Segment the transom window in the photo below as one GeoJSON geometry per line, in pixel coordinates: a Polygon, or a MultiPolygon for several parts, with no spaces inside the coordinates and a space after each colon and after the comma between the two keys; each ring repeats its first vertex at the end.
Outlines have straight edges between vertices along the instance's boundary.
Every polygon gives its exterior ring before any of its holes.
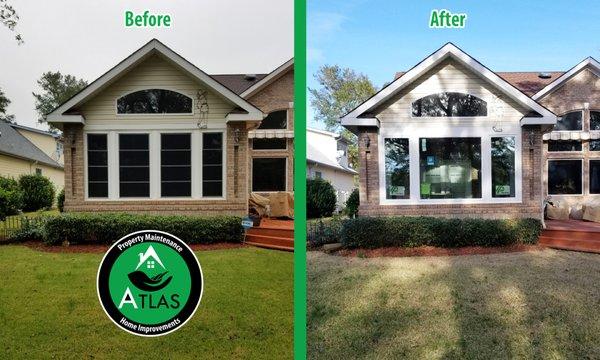
{"type": "Polygon", "coordinates": [[[553,195],[559,195],[582,194],[582,160],[548,160],[548,194],[553,195]]]}
{"type": "Polygon", "coordinates": [[[590,130],[600,130],[600,111],[590,111],[590,130]]]}
{"type": "Polygon", "coordinates": [[[582,142],[579,140],[550,140],[548,143],[548,151],[553,152],[559,152],[563,151],[565,152],[578,151],[582,151],[582,142]]]}
{"type": "Polygon", "coordinates": [[[579,131],[583,130],[582,120],[583,118],[583,111],[574,111],[565,114],[559,117],[555,126],[554,131],[579,131]]]}
{"type": "Polygon", "coordinates": [[[454,92],[442,92],[435,94],[429,95],[417,100],[412,103],[412,115],[415,117],[470,117],[487,116],[487,103],[483,100],[475,96],[469,94],[454,92]]]}
{"type": "Polygon", "coordinates": [[[454,199],[481,198],[481,138],[419,138],[420,182],[420,198],[425,199],[441,199],[445,198],[454,199]]]}
{"type": "Polygon", "coordinates": [[[128,94],[122,97],[117,100],[117,114],[192,114],[192,99],[185,95],[174,91],[162,89],[145,89],[128,94]]]}
{"type": "Polygon", "coordinates": [[[274,129],[287,129],[287,110],[280,110],[269,113],[268,116],[264,118],[258,128],[259,130],[274,129]]]}
{"type": "Polygon", "coordinates": [[[252,141],[252,146],[254,150],[285,150],[287,147],[287,139],[283,138],[254,138],[252,141]]]}

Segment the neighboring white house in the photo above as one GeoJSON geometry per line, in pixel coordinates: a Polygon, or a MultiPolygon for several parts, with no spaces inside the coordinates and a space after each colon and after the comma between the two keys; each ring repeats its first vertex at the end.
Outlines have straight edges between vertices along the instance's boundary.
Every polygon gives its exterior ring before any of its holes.
{"type": "Polygon", "coordinates": [[[339,135],[335,133],[311,128],[307,128],[307,177],[312,178],[322,178],[330,182],[336,190],[338,201],[337,205],[340,210],[355,187],[355,178],[358,174],[355,170],[350,167],[348,161],[348,142],[339,135]]]}

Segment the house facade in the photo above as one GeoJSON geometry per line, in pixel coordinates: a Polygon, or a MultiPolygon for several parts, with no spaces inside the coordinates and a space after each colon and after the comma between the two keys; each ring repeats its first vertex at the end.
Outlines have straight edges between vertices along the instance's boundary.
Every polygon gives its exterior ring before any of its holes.
{"type": "Polygon", "coordinates": [[[348,160],[348,142],[338,134],[331,132],[317,129],[307,128],[307,178],[321,178],[330,182],[336,191],[337,201],[337,211],[343,209],[346,201],[352,192],[357,187],[355,180],[358,172],[350,167],[348,160]]]}
{"type": "Polygon", "coordinates": [[[17,179],[22,175],[28,175],[39,174],[48,177],[58,192],[64,187],[64,174],[62,161],[62,141],[57,135],[40,130],[16,124],[0,121],[0,176],[9,177],[17,179]]]}
{"type": "MultiPolygon", "coordinates": [[[[250,132],[256,130],[270,113],[266,105],[273,104],[275,95],[261,104],[266,110],[251,102],[251,96],[259,97],[262,92],[274,93],[288,73],[269,80],[269,74],[258,76],[230,75],[208,75],[157,40],[152,40],[128,57],[48,115],[48,121],[63,130],[65,169],[65,211],[121,211],[147,213],[168,213],[204,215],[224,214],[243,215],[247,213],[252,173],[260,170],[252,167],[250,132]],[[242,93],[255,85],[259,90],[246,98],[242,93]]],[[[292,114],[288,93],[280,93],[286,100],[284,110],[292,114]]],[[[293,118],[285,126],[292,126],[293,118]]]]}
{"type": "Polygon", "coordinates": [[[343,125],[358,136],[359,150],[360,215],[415,215],[494,218],[515,217],[542,218],[543,186],[543,135],[552,129],[558,119],[555,114],[457,47],[449,43],[422,61],[341,119],[343,125]]]}

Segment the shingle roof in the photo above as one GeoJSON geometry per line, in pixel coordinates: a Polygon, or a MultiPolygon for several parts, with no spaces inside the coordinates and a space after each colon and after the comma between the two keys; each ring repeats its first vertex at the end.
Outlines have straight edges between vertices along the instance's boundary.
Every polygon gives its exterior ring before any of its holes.
{"type": "Polygon", "coordinates": [[[248,88],[261,80],[269,74],[256,74],[253,80],[247,80],[247,74],[218,74],[216,75],[209,75],[214,79],[222,84],[238,95],[242,94],[248,88]]]}
{"type": "MultiPolygon", "coordinates": [[[[540,72],[496,72],[496,74],[515,87],[530,97],[535,94],[562,75],[565,72],[555,71],[553,72],[543,72],[550,75],[550,78],[540,78],[539,76],[540,72]]],[[[401,77],[406,72],[397,72],[395,75],[395,79],[401,77]]]]}
{"type": "Polygon", "coordinates": [[[0,120],[0,153],[1,153],[38,162],[56,168],[63,168],[63,166],[51,158],[26,138],[13,128],[9,123],[0,120]]]}
{"type": "Polygon", "coordinates": [[[348,167],[344,167],[336,161],[332,159],[322,152],[322,151],[311,144],[307,142],[307,162],[317,163],[349,173],[354,175],[358,174],[355,170],[348,167]]]}

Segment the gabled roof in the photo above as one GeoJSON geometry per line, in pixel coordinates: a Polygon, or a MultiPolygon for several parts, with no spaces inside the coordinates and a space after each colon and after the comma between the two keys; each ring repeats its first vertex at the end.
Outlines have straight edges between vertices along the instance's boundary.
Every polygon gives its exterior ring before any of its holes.
{"type": "MultiPolygon", "coordinates": [[[[530,97],[565,73],[564,71],[529,71],[527,72],[494,72],[499,76],[512,85],[530,97]],[[541,73],[545,74],[549,77],[540,77],[541,73]]],[[[400,77],[406,72],[397,72],[395,75],[395,79],[400,77]]]]}
{"type": "Polygon", "coordinates": [[[235,93],[240,95],[247,89],[261,80],[269,74],[253,74],[253,78],[250,78],[248,74],[211,74],[210,76],[219,82],[227,87],[235,93]]]}
{"type": "Polygon", "coordinates": [[[264,88],[278,79],[285,74],[289,70],[293,68],[294,62],[293,58],[281,65],[274,70],[265,77],[258,82],[254,84],[243,92],[241,96],[246,99],[254,95],[264,88]]]}
{"type": "Polygon", "coordinates": [[[556,115],[535,101],[453,44],[449,42],[384,88],[342,118],[342,124],[351,130],[361,126],[379,126],[379,121],[369,113],[380,105],[394,96],[425,73],[446,59],[451,58],[457,61],[470,70],[479,75],[486,81],[525,108],[535,112],[539,116],[525,116],[521,121],[521,125],[547,124],[551,125],[556,123],[556,115]]]}
{"type": "Polygon", "coordinates": [[[16,129],[20,129],[36,133],[42,135],[49,136],[55,138],[59,138],[60,136],[59,134],[48,131],[41,130],[39,129],[26,126],[13,123],[9,124],[14,128],[16,129]]]}
{"type": "Polygon", "coordinates": [[[47,155],[30,141],[16,130],[12,124],[0,120],[0,153],[18,158],[43,164],[56,168],[62,169],[64,167],[47,155]]]}
{"type": "MultiPolygon", "coordinates": [[[[334,154],[327,153],[322,151],[322,148],[318,148],[314,146],[310,141],[307,141],[307,163],[314,163],[329,167],[334,169],[348,173],[352,175],[356,175],[359,173],[357,171],[349,167],[344,166],[340,164],[334,154]]],[[[311,132],[312,133],[328,136],[338,141],[342,140],[341,135],[336,133],[324,130],[307,127],[307,138],[311,132]]]]}
{"type": "Polygon", "coordinates": [[[67,113],[74,107],[79,106],[103,90],[125,73],[153,54],[160,54],[184,71],[227,99],[238,107],[243,111],[243,115],[238,112],[228,115],[228,120],[262,120],[263,116],[261,111],[234,92],[201,70],[172,50],[156,39],[153,39],[111,69],[50,113],[47,117],[48,122],[53,123],[62,123],[69,122],[84,123],[84,118],[80,115],[72,115],[67,113]]]}
{"type": "Polygon", "coordinates": [[[592,57],[588,57],[552,82],[546,86],[534,95],[533,94],[533,99],[537,100],[548,94],[554,90],[585,68],[590,67],[594,72],[600,76],[600,63],[592,57]]]}

